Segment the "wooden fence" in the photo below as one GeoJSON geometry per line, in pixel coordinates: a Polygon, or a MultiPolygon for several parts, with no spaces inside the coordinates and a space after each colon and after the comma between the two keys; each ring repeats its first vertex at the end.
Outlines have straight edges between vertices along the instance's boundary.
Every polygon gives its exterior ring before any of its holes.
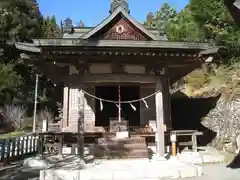
{"type": "Polygon", "coordinates": [[[20,159],[29,156],[27,155],[32,155],[36,153],[37,153],[39,144],[38,138],[39,139],[37,135],[33,134],[28,134],[28,135],[20,137],[18,137],[3,139],[0,140],[0,162],[8,162],[20,159]]]}

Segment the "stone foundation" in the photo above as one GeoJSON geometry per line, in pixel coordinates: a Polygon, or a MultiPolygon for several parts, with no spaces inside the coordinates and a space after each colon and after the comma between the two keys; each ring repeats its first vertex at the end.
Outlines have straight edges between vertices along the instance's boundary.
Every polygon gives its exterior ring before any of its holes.
{"type": "Polygon", "coordinates": [[[90,165],[82,170],[70,169],[52,169],[44,170],[40,171],[40,180],[74,180],[78,179],[89,180],[129,180],[134,179],[138,180],[157,179],[165,178],[172,179],[187,178],[194,177],[202,175],[202,168],[197,166],[179,162],[174,160],[164,161],[154,161],[150,162],[146,159],[141,159],[139,160],[118,160],[102,161],[97,164],[90,165]]]}

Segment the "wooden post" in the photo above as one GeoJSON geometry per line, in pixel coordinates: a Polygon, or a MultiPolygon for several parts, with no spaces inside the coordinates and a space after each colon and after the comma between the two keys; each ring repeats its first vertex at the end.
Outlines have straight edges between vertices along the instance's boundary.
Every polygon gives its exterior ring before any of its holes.
{"type": "Polygon", "coordinates": [[[38,141],[38,148],[37,146],[39,155],[41,155],[42,157],[43,153],[44,143],[43,145],[44,141],[44,135],[40,135],[38,141]]]}
{"type": "Polygon", "coordinates": [[[78,139],[77,137],[78,143],[78,154],[83,161],[84,157],[84,94],[82,90],[80,90],[79,95],[78,109],[79,113],[78,120],[78,139]]]}
{"type": "Polygon", "coordinates": [[[156,126],[157,124],[156,133],[156,137],[155,137],[157,149],[157,158],[161,158],[160,159],[164,158],[165,149],[165,145],[164,128],[164,114],[163,103],[162,86],[160,77],[157,81],[156,85],[156,89],[157,93],[155,96],[156,110],[156,126]]]}
{"type": "Polygon", "coordinates": [[[16,156],[19,157],[20,155],[20,149],[21,151],[20,142],[21,141],[20,138],[16,138],[17,143],[16,146],[17,151],[16,156]]]}
{"type": "Polygon", "coordinates": [[[162,91],[164,95],[163,96],[163,100],[164,116],[164,121],[165,119],[164,123],[166,124],[167,128],[168,129],[172,129],[171,111],[171,100],[170,85],[169,78],[165,77],[166,78],[162,78],[162,91]]]}
{"type": "Polygon", "coordinates": [[[69,122],[69,90],[68,86],[66,86],[65,85],[64,90],[63,94],[64,92],[63,99],[63,117],[61,125],[62,125],[62,128],[66,128],[69,124],[68,120],[69,122]]]}
{"type": "Polygon", "coordinates": [[[4,139],[3,141],[2,139],[1,148],[1,161],[4,161],[5,157],[5,151],[6,143],[6,139],[4,139]]]}
{"type": "Polygon", "coordinates": [[[172,156],[176,156],[177,155],[176,150],[177,146],[176,148],[177,136],[177,134],[172,132],[170,134],[170,140],[172,144],[172,156]]]}
{"type": "Polygon", "coordinates": [[[11,159],[13,159],[15,157],[16,153],[15,149],[16,151],[16,139],[14,137],[12,140],[12,155],[11,159]]]}
{"type": "Polygon", "coordinates": [[[121,122],[121,93],[120,84],[118,87],[118,121],[121,122]]]}
{"type": "Polygon", "coordinates": [[[35,92],[34,107],[34,112],[33,116],[34,114],[33,119],[33,132],[36,132],[36,117],[37,109],[37,105],[38,101],[37,103],[38,93],[38,88],[39,78],[37,73],[36,76],[35,88],[35,92]]]}
{"type": "Polygon", "coordinates": [[[48,130],[48,120],[45,120],[45,118],[42,122],[42,132],[47,132],[48,130]]]}
{"type": "Polygon", "coordinates": [[[195,152],[197,152],[197,136],[194,132],[192,135],[192,150],[195,152]]]}
{"type": "Polygon", "coordinates": [[[29,148],[30,150],[29,149],[30,153],[33,153],[33,136],[31,136],[33,135],[29,136],[30,141],[29,139],[30,143],[30,146],[29,148]]]}
{"type": "Polygon", "coordinates": [[[25,146],[26,149],[25,154],[28,154],[29,152],[29,136],[27,136],[26,139],[26,148],[25,146]]]}
{"type": "Polygon", "coordinates": [[[59,148],[59,152],[62,156],[63,152],[63,144],[64,138],[62,134],[59,136],[60,143],[59,141],[60,145],[59,148]]]}
{"type": "Polygon", "coordinates": [[[7,147],[6,158],[6,162],[7,164],[10,158],[10,150],[12,142],[11,138],[10,140],[9,138],[7,141],[7,147]]]}
{"type": "Polygon", "coordinates": [[[177,153],[176,152],[176,142],[173,142],[172,145],[172,156],[174,156],[175,157],[177,153]]]}
{"type": "Polygon", "coordinates": [[[21,151],[21,156],[25,155],[24,154],[24,149],[25,137],[20,137],[20,145],[21,149],[20,147],[21,151]]]}

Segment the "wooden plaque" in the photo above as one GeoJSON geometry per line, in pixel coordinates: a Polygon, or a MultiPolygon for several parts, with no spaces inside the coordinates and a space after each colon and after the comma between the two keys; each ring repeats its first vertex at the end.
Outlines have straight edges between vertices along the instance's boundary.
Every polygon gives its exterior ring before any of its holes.
{"type": "Polygon", "coordinates": [[[128,131],[128,122],[125,120],[117,121],[119,120],[110,120],[110,132],[121,132],[128,131]]]}

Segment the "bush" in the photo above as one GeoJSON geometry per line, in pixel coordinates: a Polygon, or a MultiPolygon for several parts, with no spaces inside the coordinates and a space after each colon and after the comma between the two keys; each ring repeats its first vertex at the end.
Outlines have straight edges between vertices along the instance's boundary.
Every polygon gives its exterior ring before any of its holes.
{"type": "Polygon", "coordinates": [[[47,120],[48,122],[52,122],[54,119],[54,114],[47,108],[40,110],[37,115],[37,120],[36,118],[37,125],[42,125],[43,120],[47,120]]]}
{"type": "Polygon", "coordinates": [[[27,110],[24,106],[20,105],[12,104],[8,105],[5,105],[4,109],[3,107],[3,112],[4,120],[6,125],[11,126],[12,130],[17,130],[22,128],[22,126],[23,120],[27,110]]]}

